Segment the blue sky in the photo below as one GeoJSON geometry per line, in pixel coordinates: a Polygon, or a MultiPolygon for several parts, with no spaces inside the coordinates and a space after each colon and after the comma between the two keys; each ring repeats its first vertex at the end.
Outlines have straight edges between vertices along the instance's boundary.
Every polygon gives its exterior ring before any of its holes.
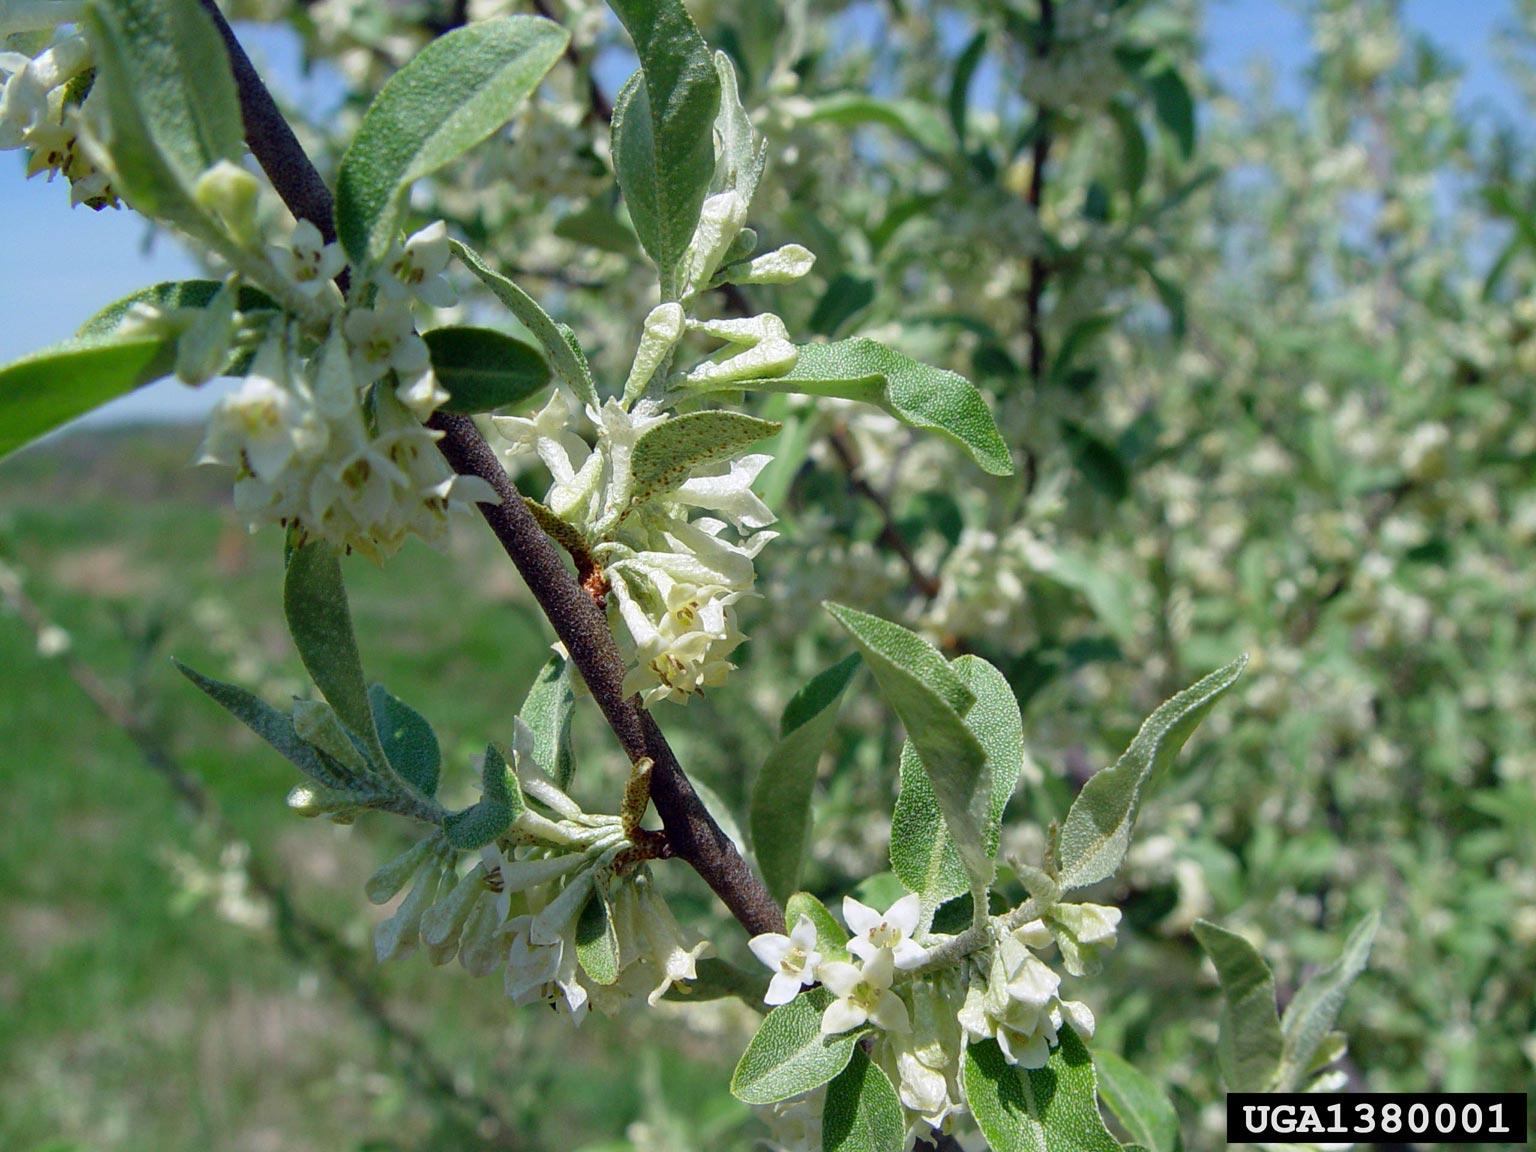
{"type": "MultiPolygon", "coordinates": [[[[0,363],[70,336],[80,321],[105,304],[151,282],[195,275],[195,264],[167,237],[153,240],[143,222],[128,212],[69,209],[67,187],[23,180],[15,155],[0,158],[0,363]]],[[[1284,93],[1296,94],[1309,49],[1297,5],[1279,0],[1212,0],[1207,21],[1207,63],[1220,84],[1240,95],[1256,60],[1269,63],[1284,93]]],[[[1466,69],[1465,100],[1476,103],[1510,104],[1513,98],[1492,57],[1493,39],[1500,24],[1512,18],[1509,0],[1407,0],[1405,10],[1411,25],[1425,32],[1466,69]]],[[[197,413],[213,400],[210,388],[195,392],[171,382],[145,389],[98,412],[93,419],[117,420],[197,413]]],[[[284,29],[241,28],[242,36],[264,73],[292,92],[300,82],[296,46],[284,29]]]]}

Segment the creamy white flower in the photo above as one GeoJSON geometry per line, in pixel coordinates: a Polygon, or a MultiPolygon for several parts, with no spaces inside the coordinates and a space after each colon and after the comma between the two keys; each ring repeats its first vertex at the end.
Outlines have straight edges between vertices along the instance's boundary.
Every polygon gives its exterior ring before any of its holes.
{"type": "Polygon", "coordinates": [[[838,1034],[871,1022],[888,1031],[905,1032],[911,1029],[906,1005],[890,988],[895,969],[891,952],[880,950],[860,967],[843,961],[829,961],[819,966],[818,975],[824,985],[836,998],[823,1013],[820,1029],[824,1035],[838,1034]]]}
{"type": "Polygon", "coordinates": [[[588,1011],[588,992],[580,983],[574,937],[574,919],[571,925],[571,937],[561,936],[548,943],[536,943],[532,937],[534,919],[533,915],[521,915],[508,922],[504,933],[511,938],[506,952],[504,984],[506,995],[519,1005],[540,1001],[549,1003],[571,1015],[575,1023],[579,1024],[588,1011]]]}
{"type": "Polygon", "coordinates": [[[392,298],[403,298],[413,295],[426,304],[436,307],[450,307],[457,302],[457,292],[443,274],[451,256],[445,223],[440,220],[411,235],[387,262],[388,274],[378,277],[376,282],[382,295],[392,298]]]}
{"type": "Polygon", "coordinates": [[[312,396],[296,370],[284,331],[274,331],[262,344],[240,386],[221,400],[211,416],[201,455],[203,461],[242,465],[265,484],[275,484],[296,460],[314,456],[325,447],[329,434],[314,405],[312,396]]]}
{"type": "Polygon", "coordinates": [[[414,323],[408,307],[401,303],[383,302],[373,308],[358,308],[349,312],[344,322],[344,331],[351,347],[354,372],[362,383],[371,383],[392,369],[403,378],[416,378],[430,367],[430,355],[425,342],[414,332],[414,323]]]}
{"type": "Polygon", "coordinates": [[[273,245],[271,251],[272,261],[297,290],[308,296],[316,296],[327,289],[333,279],[346,265],[346,258],[338,242],[326,243],[317,227],[309,220],[301,220],[295,226],[287,246],[273,245]]]}
{"type": "Polygon", "coordinates": [[[848,943],[848,950],[868,963],[881,950],[890,952],[895,967],[903,970],[918,967],[924,961],[925,951],[912,938],[921,917],[921,902],[918,894],[909,894],[896,901],[884,915],[849,896],[844,896],[843,907],[844,920],[854,936],[848,943]]]}
{"type": "Polygon", "coordinates": [[[759,934],[748,941],[749,948],[758,959],[774,973],[764,998],[765,1004],[776,1005],[786,1003],[794,998],[802,987],[816,982],[816,971],[822,957],[816,946],[818,939],[814,923],[803,913],[789,934],[775,933],[759,934]]]}
{"type": "Polygon", "coordinates": [[[772,456],[764,454],[749,454],[729,463],[724,474],[694,476],[669,494],[669,499],[676,504],[720,513],[739,531],[755,531],[775,522],[776,517],[750,488],[761,472],[773,460],[772,456]]]}
{"type": "Polygon", "coordinates": [[[648,881],[643,883],[637,878],[636,886],[640,896],[638,907],[638,928],[650,951],[646,960],[658,982],[647,996],[647,1003],[654,1007],[673,984],[696,979],[696,962],[699,957],[707,954],[713,949],[707,940],[700,939],[689,945],[669,907],[648,881]]]}

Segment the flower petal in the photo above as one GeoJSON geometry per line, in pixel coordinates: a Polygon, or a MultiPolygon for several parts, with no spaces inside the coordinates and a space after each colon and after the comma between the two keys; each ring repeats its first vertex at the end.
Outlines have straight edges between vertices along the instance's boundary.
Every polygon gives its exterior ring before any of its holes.
{"type": "Polygon", "coordinates": [[[863,1025],[868,1019],[868,1013],[861,1007],[846,999],[838,999],[828,1006],[823,1015],[820,1030],[823,1035],[838,1034],[863,1025]]]}

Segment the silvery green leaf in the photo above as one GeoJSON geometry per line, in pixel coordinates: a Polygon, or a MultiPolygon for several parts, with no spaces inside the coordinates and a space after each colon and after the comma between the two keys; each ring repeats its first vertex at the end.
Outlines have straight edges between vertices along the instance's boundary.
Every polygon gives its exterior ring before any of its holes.
{"type": "Polygon", "coordinates": [[[577,919],[575,935],[576,950],[581,969],[598,985],[613,985],[618,979],[620,962],[618,941],[606,893],[595,886],[577,919]]]}
{"type": "MultiPolygon", "coordinates": [[[[715,172],[709,188],[711,194],[733,190],[749,205],[767,160],[767,144],[755,131],[740,98],[734,66],[726,53],[718,51],[713,55],[721,90],[718,114],[715,121],[716,153],[715,172]]],[[[726,262],[746,255],[732,252],[726,262]]]]}
{"type": "Polygon", "coordinates": [[[481,798],[471,807],[447,815],[443,822],[443,830],[452,846],[465,851],[473,851],[489,844],[503,834],[525,807],[522,792],[512,771],[495,745],[489,745],[486,751],[483,765],[481,798]]]}
{"type": "Polygon", "coordinates": [[[846,960],[850,957],[847,949],[848,933],[821,901],[809,892],[800,891],[793,894],[786,901],[785,913],[786,927],[792,931],[802,915],[809,917],[817,931],[817,949],[825,960],[846,960]]]}
{"type": "Polygon", "coordinates": [[[684,1003],[699,1002],[735,997],[760,1014],[768,1012],[762,1001],[765,984],[759,973],[748,971],[719,958],[707,957],[696,961],[696,977],[692,980],[674,984],[662,995],[665,1000],[684,1003]]]}
{"type": "Polygon", "coordinates": [[[764,1105],[804,1094],[831,1080],[847,1066],[862,1030],[855,1029],[838,1035],[823,1036],[820,1030],[821,1016],[833,997],[825,989],[817,988],[800,993],[795,999],[772,1010],[763,1021],[737,1065],[730,1084],[733,1096],[747,1104],[764,1105]]]}
{"type": "Polygon", "coordinates": [[[963,1071],[964,1088],[973,1114],[993,1152],[1120,1152],[1120,1146],[1108,1130],[1098,1109],[1094,1066],[1088,1050],[1070,1027],[1061,1027],[1057,1045],[1042,1068],[1029,1070],[1009,1064],[994,1039],[972,1044],[966,1049],[963,1071]]]}
{"type": "Polygon", "coordinates": [[[404,196],[413,182],[443,167],[502,127],[563,53],[569,35],[555,23],[536,16],[515,15],[484,21],[456,29],[430,42],[388,80],[372,102],[341,162],[336,189],[336,228],[343,247],[354,264],[366,272],[384,258],[395,243],[404,196]]]}
{"type": "Polygon", "coordinates": [[[1002,476],[1013,474],[1013,459],[982,396],[970,382],[955,373],[926,365],[868,338],[857,337],[832,343],[799,345],[795,367],[780,377],[730,382],[730,388],[840,397],[878,405],[909,426],[939,433],[956,443],[987,473],[1002,476]]]}
{"type": "Polygon", "coordinates": [[[348,730],[359,739],[376,765],[382,767],[388,764],[377,734],[352,623],[337,550],[325,543],[315,539],[290,550],[284,582],[284,608],[290,634],[311,678],[348,730]]]}
{"type": "Polygon", "coordinates": [[[943,119],[928,103],[913,99],[886,99],[859,92],[845,92],[817,98],[806,118],[811,122],[824,122],[850,127],[872,123],[889,127],[928,152],[939,154],[951,151],[952,141],[943,119]]]}
{"type": "Polygon", "coordinates": [[[433,372],[449,396],[442,410],[463,414],[474,414],[521,403],[543,390],[552,378],[544,357],[531,345],[493,329],[464,326],[448,326],[427,331],[422,335],[430,354],[433,372]]]}
{"type": "Polygon", "coordinates": [[[538,342],[556,376],[583,405],[597,406],[599,402],[595,383],[587,360],[569,327],[556,321],[530,296],[510,280],[488,267],[476,252],[459,242],[450,240],[450,248],[458,258],[513,314],[538,342]]]}
{"type": "Polygon", "coordinates": [[[612,150],[618,181],[641,243],[660,269],[664,285],[669,284],[679,261],[691,242],[715,168],[713,126],[720,105],[721,85],[713,57],[681,0],[610,0],[633,41],[642,70],[626,83],[615,101],[612,128],[612,150]]]}
{"type": "Polygon", "coordinates": [[[918,752],[949,834],[974,889],[985,887],[991,880],[994,865],[985,845],[992,794],[991,772],[985,749],[962,719],[974,704],[976,696],[936,649],[901,625],[828,601],[824,606],[854,638],[874,674],[882,695],[896,712],[918,752]]]}
{"type": "Polygon", "coordinates": [[[373,684],[368,693],[376,728],[384,754],[393,770],[425,796],[434,798],[437,790],[441,761],[440,747],[434,731],[424,717],[394,696],[380,684],[373,684]]]}
{"type": "Polygon", "coordinates": [[[1181,1141],[1177,1112],[1163,1089],[1148,1076],[1114,1053],[1105,1051],[1094,1054],[1099,1094],[1133,1139],[1148,1152],[1179,1152],[1181,1141]]]}
{"type": "MultiPolygon", "coordinates": [[[[908,889],[921,895],[928,911],[971,890],[966,870],[947,830],[935,794],[915,744],[909,739],[903,745],[900,761],[901,790],[893,813],[890,843],[892,868],[908,889]]],[[[1003,813],[1017,783],[1024,758],[1022,719],[1017,701],[1004,675],[982,658],[965,654],[949,664],[977,700],[963,718],[985,753],[991,780],[991,795],[984,832],[984,846],[988,857],[996,857],[1003,813]]]]}
{"type": "Polygon", "coordinates": [[[441,844],[441,838],[436,832],[419,841],[380,867],[365,884],[364,891],[369,902],[378,906],[389,902],[435,853],[441,844]]]}
{"type": "Polygon", "coordinates": [[[708,410],[669,418],[651,426],[636,440],[631,459],[631,508],[682,485],[694,470],[704,465],[731,459],[747,447],[779,432],[781,424],[730,411],[708,410]]]}
{"type": "Polygon", "coordinates": [[[855,1049],[847,1066],[828,1085],[822,1112],[822,1152],[902,1152],[905,1134],[901,1103],[886,1073],[860,1049],[855,1049]]]}
{"type": "Polygon", "coordinates": [[[836,723],[840,697],[857,669],[860,659],[855,653],[817,675],[799,690],[787,705],[782,718],[780,739],[765,759],[753,787],[750,805],[750,824],[755,856],[771,893],[782,901],[797,889],[811,827],[811,801],[818,763],[836,723]]]}
{"type": "MultiPolygon", "coordinates": [[[[98,311],[85,321],[76,332],[75,339],[79,341],[119,334],[119,330],[130,321],[130,314],[140,305],[168,313],[183,309],[201,309],[210,304],[223,286],[223,281],[204,279],[161,282],[139,290],[117,300],[98,311]]],[[[267,294],[249,285],[240,284],[236,298],[237,309],[242,312],[279,311],[279,305],[267,294]]]]}
{"type": "Polygon", "coordinates": [[[1111,877],[1126,854],[1141,799],[1141,789],[1153,775],[1172,761],[1216,701],[1237,681],[1248,661],[1244,655],[1182,691],[1153,712],[1116,764],[1095,774],[1076,797],[1062,825],[1059,840],[1059,879],[1064,893],[1111,877]]]}
{"type": "Polygon", "coordinates": [[[1338,959],[1309,978],[1297,991],[1287,1008],[1281,1024],[1284,1039],[1277,1090],[1284,1091],[1301,1091],[1306,1078],[1315,1070],[1315,1058],[1320,1047],[1327,1041],[1349,988],[1366,966],[1379,922],[1379,914],[1372,910],[1351,931],[1338,959]]]}
{"type": "Polygon", "coordinates": [[[1254,947],[1241,936],[1206,920],[1196,921],[1192,931],[1217,970],[1224,998],[1218,1042],[1218,1061],[1228,1091],[1268,1091],[1273,1088],[1284,1044],[1277,1011],[1274,978],[1268,965],[1254,947]]]}
{"type": "Polygon", "coordinates": [[[562,656],[554,655],[542,667],[525,697],[518,715],[529,728],[533,736],[533,756],[540,768],[563,790],[568,787],[573,770],[570,729],[574,699],[568,664],[562,656]]]}

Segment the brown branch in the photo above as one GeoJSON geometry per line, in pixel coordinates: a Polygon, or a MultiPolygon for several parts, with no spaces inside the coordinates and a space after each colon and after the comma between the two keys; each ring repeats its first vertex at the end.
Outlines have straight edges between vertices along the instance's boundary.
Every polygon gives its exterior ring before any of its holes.
{"type": "MultiPolygon", "coordinates": [[[[648,757],[653,761],[652,801],[662,820],[673,854],[689,863],[714,890],[745,929],[754,934],[784,930],[783,912],[700,800],[658,726],[636,697],[625,697],[622,686],[626,668],[603,612],[563,563],[551,540],[544,534],[487,442],[469,418],[439,412],[429,424],[444,435],[437,445],[455,472],[483,477],[502,498],[499,506],[480,505],[480,510],[533,593],[632,763],[648,757]]],[[[286,123],[283,132],[264,130],[248,136],[248,142],[276,190],[296,216],[312,220],[327,237],[334,236],[331,195],[286,123]]],[[[245,122],[270,129],[269,117],[282,115],[212,0],[201,0],[229,44],[245,122]]]]}
{"type": "Polygon", "coordinates": [[[850,489],[871,503],[880,514],[882,522],[879,538],[881,544],[896,555],[903,563],[913,588],[926,600],[931,602],[941,591],[941,583],[922,568],[906,539],[897,527],[889,504],[883,495],[871,486],[863,474],[861,461],[844,428],[836,427],[828,435],[828,441],[847,476],[850,489]]]}
{"type": "MultiPolygon", "coordinates": [[[[1050,270],[1043,255],[1036,253],[1028,262],[1024,302],[1028,369],[1031,381],[1038,386],[1044,378],[1046,351],[1042,329],[1042,303],[1050,270]]],[[[1047,169],[1052,145],[1049,109],[1042,106],[1037,112],[1038,122],[1031,153],[1032,167],[1026,195],[1027,202],[1038,219],[1044,196],[1047,169]]],[[[1041,0],[1039,44],[1034,56],[1042,60],[1049,54],[1054,34],[1054,0],[1041,0]]]]}

